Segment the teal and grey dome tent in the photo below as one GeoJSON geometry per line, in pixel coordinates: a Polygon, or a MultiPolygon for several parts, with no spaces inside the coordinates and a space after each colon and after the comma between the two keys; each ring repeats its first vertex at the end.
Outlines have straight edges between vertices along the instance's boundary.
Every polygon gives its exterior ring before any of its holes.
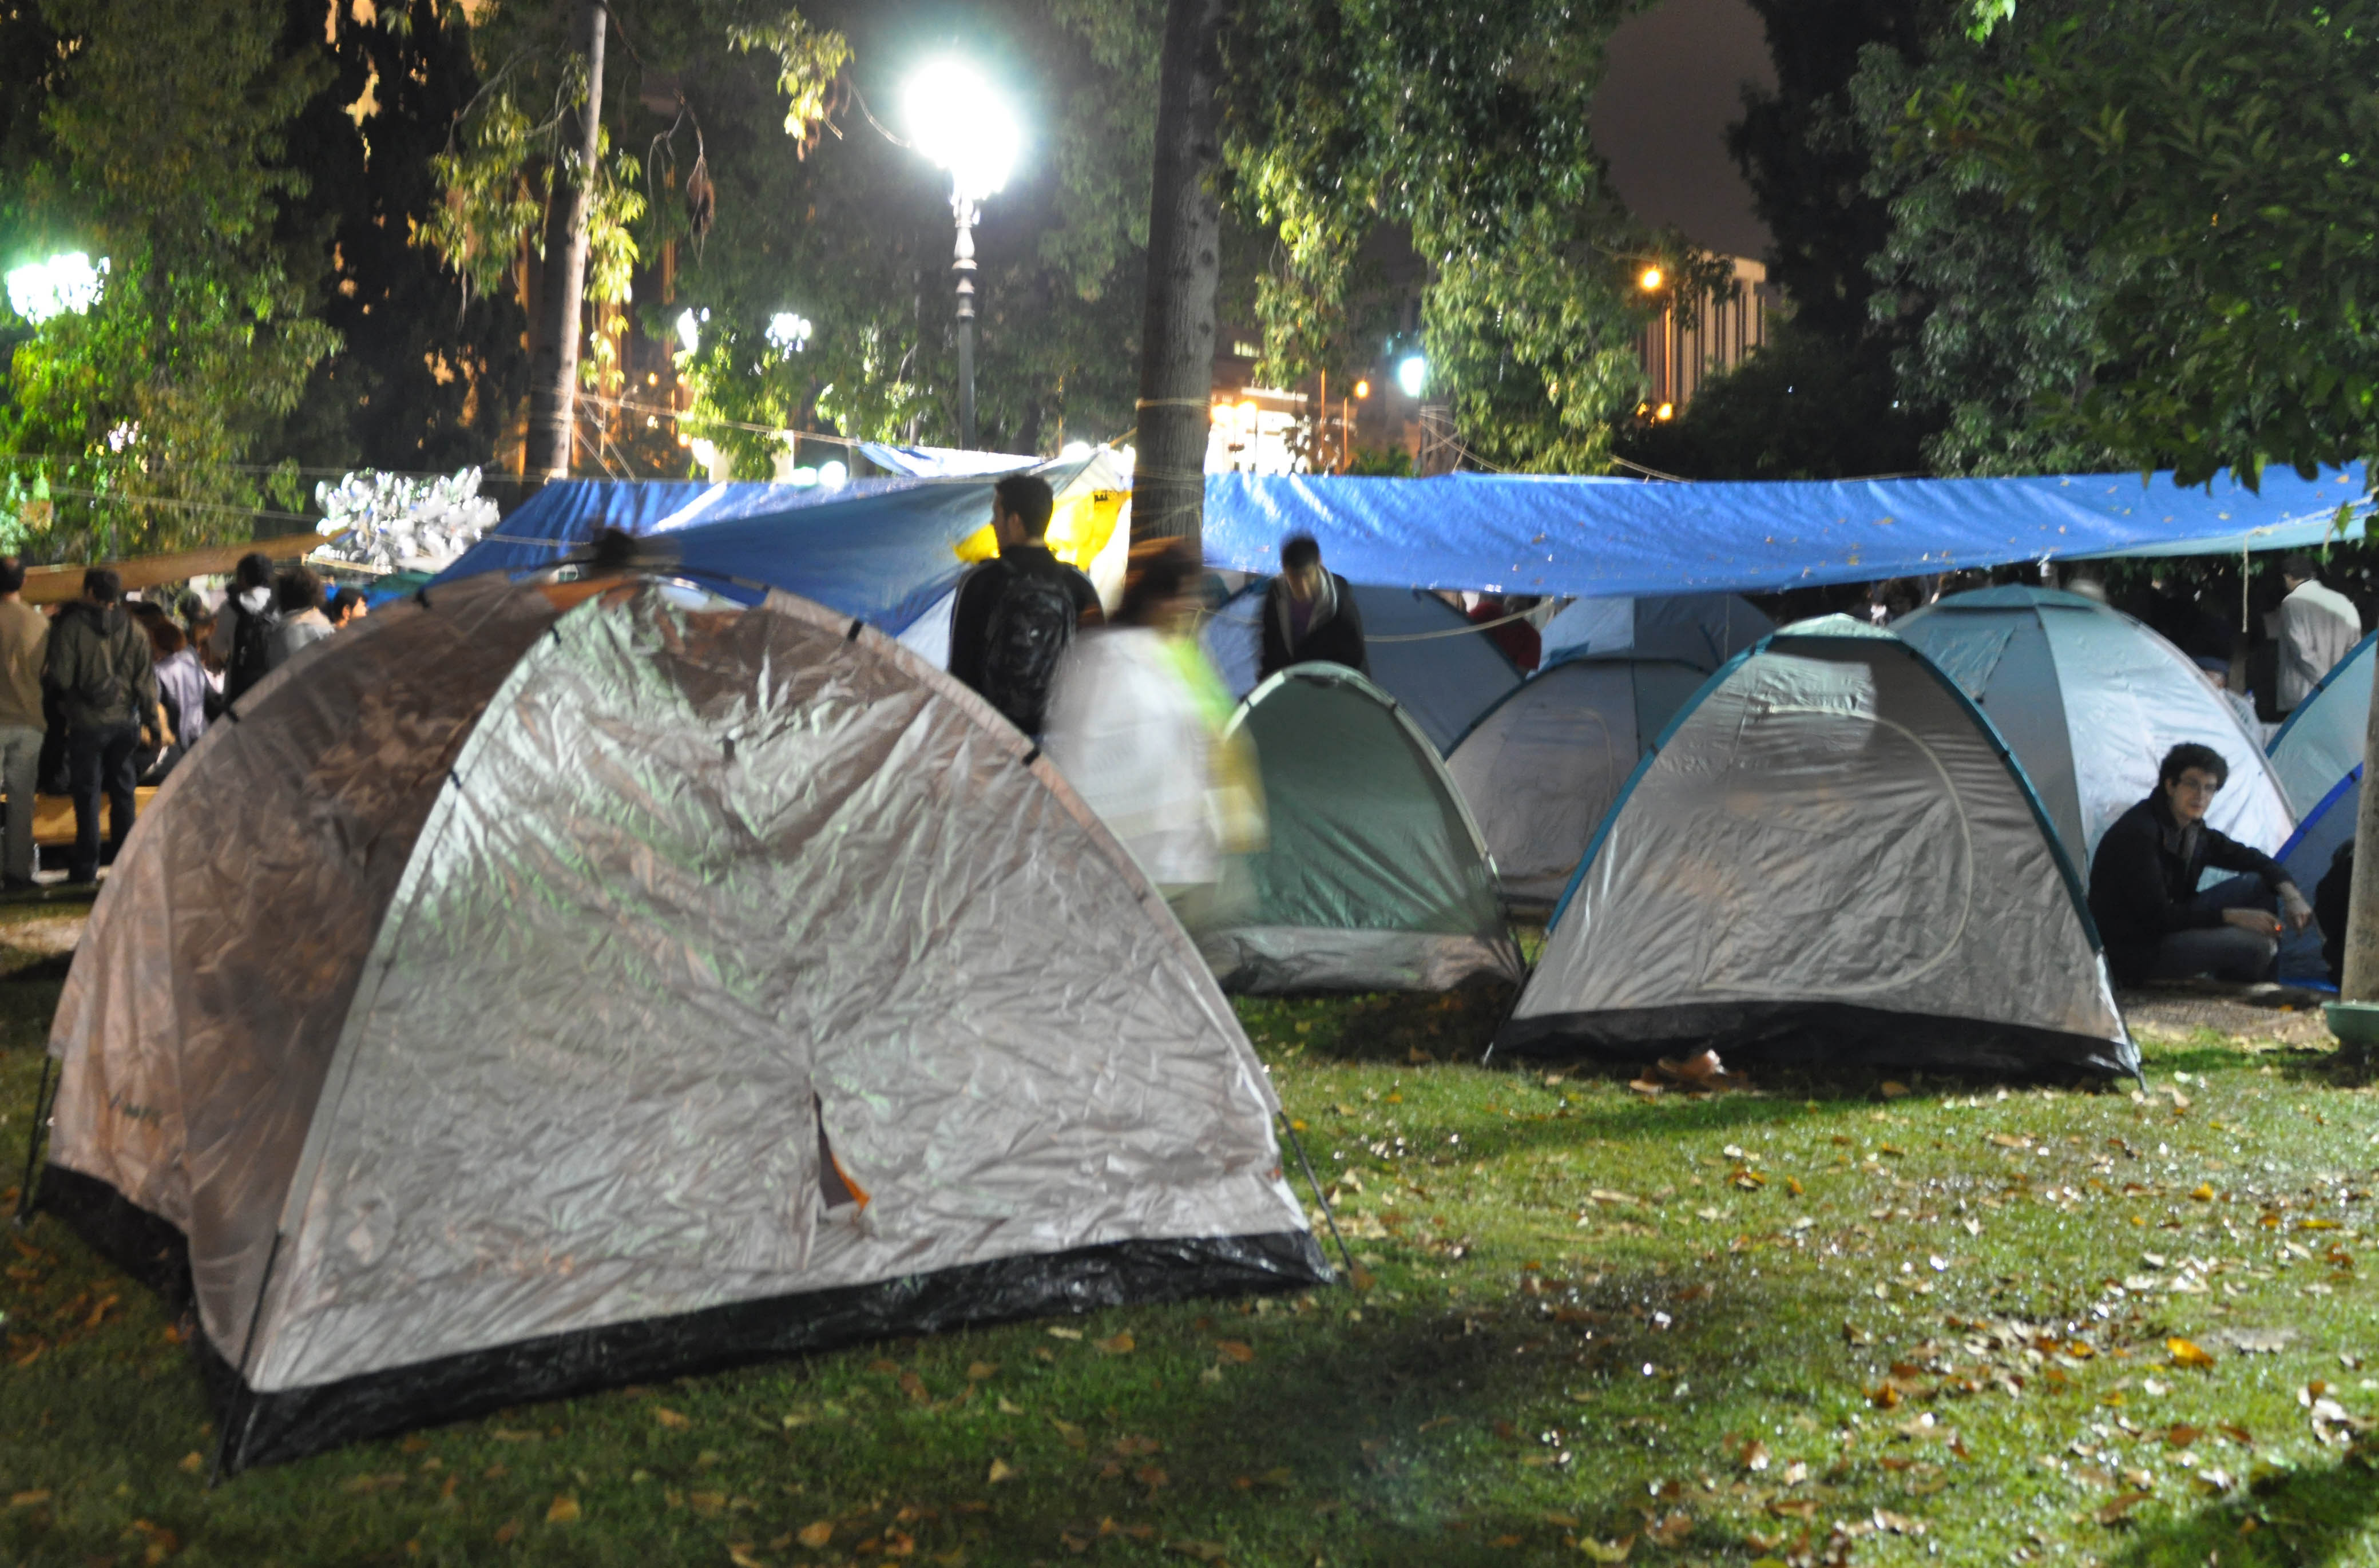
{"type": "Polygon", "coordinates": [[[1281,1170],[1267,1080],[1201,957],[1161,898],[1047,761],[973,694],[856,620],[778,593],[749,608],[643,578],[517,587],[492,574],[425,593],[307,651],[245,696],[175,771],[118,861],[71,969],[50,1040],[61,1081],[42,1199],[112,1255],[191,1293],[229,1469],[524,1401],[873,1337],[1132,1300],[1311,1285],[1327,1273],[1281,1170]]]}
{"type": "Polygon", "coordinates": [[[2092,599],[2058,590],[2004,586],[1955,595],[1895,623],[1892,631],[1932,658],[1986,713],[2033,780],[2071,858],[2085,868],[2100,837],[2119,815],[2153,793],[2161,760],[2175,743],[2195,741],[2214,747],[2229,764],[2229,777],[2206,819],[2226,835],[2267,853],[2277,852],[2290,833],[2297,806],[2282,790],[2258,740],[2247,733],[2234,709],[2179,649],[2139,621],[2092,599]]]}
{"type": "MultiPolygon", "coordinates": [[[[2309,895],[2330,868],[2339,850],[2356,836],[2365,743],[2379,633],[2362,639],[2299,705],[2273,738],[2269,749],[2273,767],[2300,813],[2300,823],[2276,856],[2309,895]]],[[[2327,983],[2328,973],[2319,931],[2312,928],[2284,936],[2278,970],[2283,980],[2327,983]]]]}
{"type": "Polygon", "coordinates": [[[1226,988],[1255,992],[1443,990],[1473,978],[1520,979],[1521,960],[1499,905],[1491,863],[1476,826],[1431,742],[1396,702],[1349,669],[1319,662],[1285,669],[1256,688],[1231,720],[1256,746],[1269,821],[1269,846],[1244,862],[1253,890],[1221,927],[1204,932],[1200,944],[1226,988]]]}
{"type": "Polygon", "coordinates": [[[1516,910],[1548,911],[1566,887],[1595,829],[1644,751],[1707,678],[1709,669],[1672,659],[1580,657],[1561,662],[1532,676],[1487,712],[1455,745],[1445,766],[1478,821],[1497,869],[1503,899],[1516,910]]]}
{"type": "Polygon", "coordinates": [[[2138,1058],[2116,1007],[2082,886],[2024,775],[1981,714],[1930,660],[1890,633],[1836,616],[1772,634],[1714,676],[1643,759],[1601,826],[1551,928],[1544,954],[1493,1050],[1526,1056],[1643,1058],[1706,1045],[1758,1060],[2133,1073],[2138,1058]]]}

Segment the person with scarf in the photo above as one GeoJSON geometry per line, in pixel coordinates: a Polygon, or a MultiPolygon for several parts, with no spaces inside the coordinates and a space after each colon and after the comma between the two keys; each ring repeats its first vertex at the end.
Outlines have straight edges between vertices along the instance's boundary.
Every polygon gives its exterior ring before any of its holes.
{"type": "Polygon", "coordinates": [[[1319,545],[1310,536],[1296,535],[1283,543],[1281,553],[1282,570],[1266,590],[1262,619],[1260,681],[1299,662],[1333,662],[1370,674],[1361,617],[1348,583],[1324,567],[1319,545]]]}

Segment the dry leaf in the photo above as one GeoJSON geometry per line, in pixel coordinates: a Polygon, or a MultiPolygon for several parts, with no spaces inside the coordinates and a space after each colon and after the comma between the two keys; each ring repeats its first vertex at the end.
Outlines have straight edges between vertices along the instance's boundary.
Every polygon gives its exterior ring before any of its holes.
{"type": "Polygon", "coordinates": [[[999,1369],[997,1365],[980,1361],[970,1363],[966,1372],[967,1379],[971,1381],[985,1381],[995,1376],[999,1369]]]}
{"type": "Polygon", "coordinates": [[[2153,1494],[2144,1490],[2134,1490],[2119,1496],[2098,1509],[2095,1515],[2101,1525],[2113,1525],[2123,1519],[2128,1513],[2141,1502],[2149,1500],[2153,1494]]]}
{"type": "Polygon", "coordinates": [[[1093,1342],[1093,1347],[1105,1354],[1119,1355],[1131,1353],[1136,1347],[1133,1336],[1129,1331],[1126,1329],[1108,1338],[1093,1342]]]}
{"type": "Polygon", "coordinates": [[[1008,1480],[1019,1472],[1003,1460],[995,1458],[990,1466],[987,1476],[987,1484],[996,1484],[1008,1480]]]}
{"type": "Polygon", "coordinates": [[[178,1462],[178,1467],[187,1473],[196,1474],[204,1468],[205,1462],[201,1453],[193,1450],[178,1462]]]}
{"type": "Polygon", "coordinates": [[[576,1499],[566,1495],[557,1495],[545,1515],[546,1522],[550,1525],[565,1525],[578,1523],[582,1515],[580,1505],[576,1499]]]}
{"type": "Polygon", "coordinates": [[[1255,1359],[1255,1352],[1252,1346],[1245,1342],[1225,1340],[1217,1342],[1216,1348],[1223,1359],[1240,1364],[1247,1364],[1255,1359]]]}
{"type": "Polygon", "coordinates": [[[53,1495],[50,1489],[35,1489],[13,1493],[10,1499],[10,1508],[36,1507],[49,1502],[53,1495]]]}
{"type": "Polygon", "coordinates": [[[656,1406],[653,1412],[655,1418],[661,1426],[675,1429],[690,1427],[690,1418],[677,1410],[656,1406]]]}
{"type": "Polygon", "coordinates": [[[1912,1092],[1907,1084],[1895,1080],[1886,1080],[1879,1087],[1879,1092],[1885,1100],[1894,1100],[1908,1096],[1912,1092]]]}
{"type": "Polygon", "coordinates": [[[754,1544],[747,1542],[731,1542],[726,1545],[731,1563],[736,1568],[768,1568],[764,1561],[753,1555],[754,1544]]]}
{"type": "Polygon", "coordinates": [[[1630,1535],[1610,1542],[1596,1541],[1590,1538],[1580,1538],[1577,1550],[1590,1562],[1606,1564],[1617,1564],[1626,1562],[1631,1552],[1636,1538],[1630,1535]]]}
{"type": "Polygon", "coordinates": [[[2172,1365],[2184,1368],[2209,1369],[2215,1365],[2215,1357],[2186,1338],[2175,1336],[2168,1339],[2167,1347],[2172,1357],[2172,1365]]]}
{"type": "Polygon", "coordinates": [[[1081,1341],[1084,1336],[1082,1331],[1057,1326],[1050,1326],[1045,1331],[1048,1335],[1064,1340],[1072,1341],[1081,1341]]]}
{"type": "Polygon", "coordinates": [[[520,1522],[515,1519],[507,1522],[497,1529],[494,1535],[495,1541],[500,1545],[508,1543],[519,1534],[521,1527],[520,1522]]]}
{"type": "Polygon", "coordinates": [[[2177,1449],[2188,1447],[2203,1435],[2203,1429],[2187,1425],[2176,1424],[2169,1428],[2166,1435],[2167,1445],[2177,1449]]]}
{"type": "Polygon", "coordinates": [[[831,1539],[835,1526],[831,1520],[819,1520],[803,1527],[794,1537],[801,1545],[813,1550],[824,1548],[831,1539]]]}

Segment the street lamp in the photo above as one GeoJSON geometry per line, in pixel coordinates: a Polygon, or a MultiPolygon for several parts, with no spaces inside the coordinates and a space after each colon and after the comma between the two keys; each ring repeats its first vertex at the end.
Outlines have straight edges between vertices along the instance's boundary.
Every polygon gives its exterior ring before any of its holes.
{"type": "Polygon", "coordinates": [[[975,443],[973,370],[974,274],[976,270],[972,236],[981,201],[1004,188],[1020,149],[1020,133],[1005,101],[972,66],[946,58],[925,66],[908,82],[904,101],[907,122],[920,151],[952,176],[951,204],[956,223],[954,259],[959,331],[960,446],[972,449],[975,443]]]}
{"type": "Polygon", "coordinates": [[[41,262],[29,263],[8,271],[4,279],[10,309],[37,327],[58,315],[85,313],[96,303],[111,264],[103,256],[94,263],[86,252],[63,253],[41,262]]]}
{"type": "Polygon", "coordinates": [[[1421,396],[1426,384],[1427,364],[1424,356],[1413,355],[1403,359],[1395,368],[1395,375],[1398,385],[1407,397],[1417,400],[1421,396]]]}

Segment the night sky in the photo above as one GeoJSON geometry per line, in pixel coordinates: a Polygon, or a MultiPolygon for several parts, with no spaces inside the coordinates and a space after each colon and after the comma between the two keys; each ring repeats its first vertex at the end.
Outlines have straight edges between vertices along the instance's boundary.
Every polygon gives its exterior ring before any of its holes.
{"type": "Polygon", "coordinates": [[[1722,144],[1725,126],[1739,115],[1741,86],[1746,81],[1773,85],[1761,22],[1742,0],[1668,0],[1621,26],[1610,45],[1609,70],[1595,107],[1594,132],[1620,194],[1641,218],[1655,223],[1673,223],[1696,242],[1722,253],[1759,258],[1769,238],[1753,211],[1751,195],[1722,144]]]}

